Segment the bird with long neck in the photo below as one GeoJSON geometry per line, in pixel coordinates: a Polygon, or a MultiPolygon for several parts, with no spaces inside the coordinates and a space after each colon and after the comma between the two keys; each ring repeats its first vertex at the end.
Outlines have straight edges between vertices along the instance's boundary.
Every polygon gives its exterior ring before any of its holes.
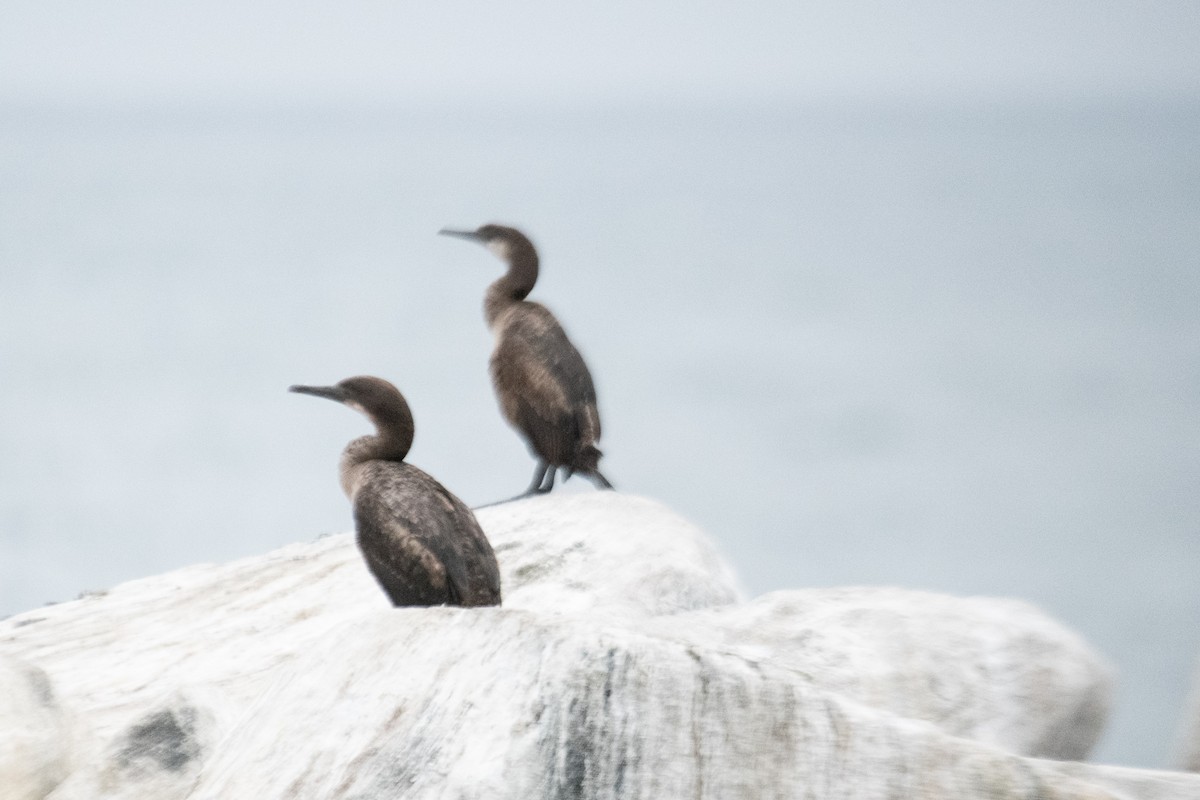
{"type": "Polygon", "coordinates": [[[567,478],[577,471],[590,479],[600,488],[613,488],[597,467],[602,454],[596,446],[601,433],[594,383],[585,362],[552,313],[543,305],[526,299],[537,281],[540,261],[533,243],[517,229],[488,223],[474,231],[444,229],[439,233],[482,244],[508,265],[505,274],[491,284],[485,293],[484,317],[496,340],[490,363],[492,381],[504,416],[524,437],[537,461],[532,483],[523,496],[552,490],[558,468],[564,468],[567,478]]]}
{"type": "Polygon", "coordinates": [[[391,383],[376,377],[362,376],[346,379],[333,386],[291,386],[290,391],[335,400],[368,416],[377,433],[353,439],[345,448],[340,459],[340,483],[353,508],[357,541],[367,566],[395,606],[459,605],[464,606],[500,605],[500,572],[492,549],[469,508],[429,475],[405,461],[414,437],[413,417],[403,396],[391,383]]]}
{"type": "Polygon", "coordinates": [[[348,379],[331,387],[291,386],[289,391],[335,400],[367,416],[375,425],[376,433],[354,439],[346,446],[341,456],[339,474],[341,487],[352,503],[364,478],[361,467],[372,461],[403,462],[412,446],[414,431],[413,417],[405,398],[389,383],[378,378],[360,377],[348,379]]]}

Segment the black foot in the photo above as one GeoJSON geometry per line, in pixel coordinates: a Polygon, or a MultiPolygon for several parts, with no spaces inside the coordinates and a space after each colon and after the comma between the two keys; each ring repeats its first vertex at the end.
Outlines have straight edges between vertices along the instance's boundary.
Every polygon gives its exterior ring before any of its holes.
{"type": "Polygon", "coordinates": [[[545,462],[539,461],[535,469],[533,482],[525,492],[510,498],[473,507],[474,510],[495,506],[527,498],[531,496],[545,494],[551,491],[554,485],[556,473],[556,468],[545,462]]]}
{"type": "Polygon", "coordinates": [[[548,463],[540,460],[535,468],[533,481],[523,497],[532,494],[543,494],[551,491],[554,485],[557,469],[548,463]]]}
{"type": "Polygon", "coordinates": [[[538,493],[532,490],[520,494],[509,498],[472,507],[472,511],[501,505],[525,499],[538,493]]]}
{"type": "Polygon", "coordinates": [[[614,490],[614,486],[597,470],[592,470],[586,473],[585,473],[589,478],[596,485],[598,489],[607,490],[614,490]]]}

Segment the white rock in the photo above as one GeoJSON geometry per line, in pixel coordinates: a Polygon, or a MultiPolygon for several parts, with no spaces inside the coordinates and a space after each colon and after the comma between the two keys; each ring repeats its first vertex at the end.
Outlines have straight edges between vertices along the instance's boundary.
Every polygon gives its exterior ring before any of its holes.
{"type": "MultiPolygon", "coordinates": [[[[718,798],[1103,797],[1108,776],[1093,768],[1078,785],[1053,762],[1025,759],[944,733],[936,727],[891,716],[796,680],[793,671],[698,645],[645,636],[625,629],[582,628],[572,620],[543,618],[527,612],[439,610],[369,613],[355,628],[333,635],[266,693],[211,762],[193,796],[207,800],[232,797],[309,798],[718,798]]],[[[1200,779],[1173,786],[1200,790],[1200,779]]]]}
{"type": "MultiPolygon", "coordinates": [[[[223,565],[200,565],[132,582],[67,603],[41,608],[0,622],[0,651],[17,652],[47,669],[86,722],[88,736],[81,736],[79,762],[85,765],[57,795],[89,797],[93,785],[105,785],[111,796],[185,796],[199,762],[169,754],[202,751],[206,736],[217,736],[217,720],[235,716],[331,630],[353,629],[362,613],[392,609],[365,567],[350,534],[342,534],[223,565]],[[144,759],[130,757],[141,745],[180,767],[147,772],[144,759]],[[176,737],[151,747],[150,740],[159,733],[176,737]]],[[[500,557],[506,610],[532,606],[553,614],[589,612],[613,619],[700,608],[741,599],[731,572],[701,532],[659,505],[643,499],[569,494],[523,502],[519,514],[506,505],[484,510],[479,515],[500,557]]]]}
{"type": "Polygon", "coordinates": [[[528,608],[539,612],[576,613],[603,610],[605,614],[641,617],[730,604],[742,600],[735,576],[705,536],[689,523],[654,501],[609,493],[549,495],[482,509],[476,514],[494,547],[502,569],[504,608],[528,608]]]}
{"type": "Polygon", "coordinates": [[[1186,705],[1179,735],[1179,751],[1178,762],[1181,769],[1193,772],[1200,772],[1200,662],[1198,662],[1194,674],[1190,696],[1186,705]]]}
{"type": "Polygon", "coordinates": [[[742,606],[705,611],[648,624],[661,636],[709,644],[759,663],[770,663],[796,670],[817,685],[901,716],[932,722],[952,734],[990,743],[1019,754],[1065,759],[1084,758],[1102,731],[1111,695],[1111,672],[1082,639],[1025,602],[993,598],[964,598],[888,588],[850,588],[775,592],[742,606]]]}
{"type": "Polygon", "coordinates": [[[655,503],[610,493],[560,495],[484,510],[479,515],[501,561],[506,605],[491,609],[392,609],[367,572],[349,536],[331,537],[223,566],[200,566],[126,584],[102,596],[40,609],[0,623],[0,649],[41,665],[88,729],[74,744],[75,769],[50,800],[106,798],[495,798],[1026,797],[1188,796],[1200,796],[1200,778],[1064,764],[1020,757],[997,746],[1038,754],[1075,752],[1094,738],[1107,690],[1106,668],[1072,635],[1023,604],[886,590],[784,592],[742,605],[731,573],[700,533],[655,503]]]}
{"type": "Polygon", "coordinates": [[[0,652],[0,796],[7,800],[39,800],[45,797],[65,779],[69,768],[69,751],[72,739],[69,722],[55,695],[49,679],[42,669],[0,652]]]}

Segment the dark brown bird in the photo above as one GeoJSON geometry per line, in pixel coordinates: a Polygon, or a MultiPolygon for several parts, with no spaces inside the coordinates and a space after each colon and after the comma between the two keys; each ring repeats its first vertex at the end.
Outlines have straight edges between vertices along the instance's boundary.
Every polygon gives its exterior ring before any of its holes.
{"type": "Polygon", "coordinates": [[[414,437],[413,417],[403,396],[391,383],[373,376],[347,378],[334,386],[291,386],[289,391],[336,400],[368,416],[378,432],[352,440],[343,452],[340,464],[340,484],[352,503],[358,545],[371,572],[395,606],[488,606],[501,604],[500,577],[495,555],[470,509],[432,477],[404,461],[414,437]]]}
{"type": "Polygon", "coordinates": [[[601,452],[596,446],[602,432],[593,382],[585,362],[551,312],[541,304],[526,300],[538,277],[539,259],[531,240],[514,228],[489,224],[472,231],[443,229],[439,233],[481,243],[509,265],[506,274],[489,286],[484,301],[485,318],[496,339],[489,366],[494,386],[504,416],[525,438],[538,461],[533,480],[525,495],[548,492],[553,488],[557,469],[564,468],[568,479],[575,471],[585,475],[602,489],[614,488],[598,469],[601,452]]]}

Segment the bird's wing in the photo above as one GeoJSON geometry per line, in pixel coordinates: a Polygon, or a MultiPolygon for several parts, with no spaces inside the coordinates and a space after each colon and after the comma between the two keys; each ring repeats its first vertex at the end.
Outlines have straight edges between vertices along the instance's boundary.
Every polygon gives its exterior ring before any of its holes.
{"type": "MultiPolygon", "coordinates": [[[[440,512],[444,508],[448,513],[438,513],[427,529],[418,532],[421,542],[441,558],[456,603],[465,606],[500,605],[500,574],[494,552],[471,510],[456,496],[431,477],[421,473],[429,483],[429,497],[436,496],[440,512]]],[[[420,472],[414,466],[409,469],[420,472]]]]}
{"type": "MultiPolygon", "coordinates": [[[[474,555],[463,552],[461,516],[452,495],[426,474],[406,463],[389,470],[383,470],[358,492],[354,504],[354,514],[360,546],[372,571],[396,604],[455,603],[471,594],[471,580],[466,564],[474,555]],[[402,603],[397,597],[414,598],[402,603]]],[[[466,539],[472,536],[471,526],[478,527],[470,515],[466,539]]]]}
{"type": "Polygon", "coordinates": [[[507,417],[529,434],[546,454],[560,454],[560,460],[568,460],[581,441],[595,441],[600,433],[593,381],[585,363],[551,313],[539,304],[527,303],[506,328],[497,343],[491,362],[492,375],[507,417]]]}
{"type": "MultiPolygon", "coordinates": [[[[415,561],[389,547],[374,547],[364,543],[360,537],[360,550],[370,571],[395,606],[419,606],[440,605],[450,601],[450,595],[445,586],[444,575],[416,568],[415,561]]],[[[362,528],[359,524],[360,536],[362,528]]]]}
{"type": "Polygon", "coordinates": [[[529,347],[519,340],[509,339],[500,344],[492,360],[491,369],[499,400],[506,417],[529,438],[535,450],[549,460],[561,463],[573,449],[574,427],[567,396],[547,368],[535,358],[528,357],[529,347]]]}
{"type": "Polygon", "coordinates": [[[498,564],[492,547],[471,510],[456,496],[438,485],[445,497],[454,506],[457,522],[453,540],[461,562],[465,565],[466,579],[460,589],[456,580],[454,584],[462,605],[466,606],[489,605],[499,605],[501,601],[501,580],[498,564]]]}

